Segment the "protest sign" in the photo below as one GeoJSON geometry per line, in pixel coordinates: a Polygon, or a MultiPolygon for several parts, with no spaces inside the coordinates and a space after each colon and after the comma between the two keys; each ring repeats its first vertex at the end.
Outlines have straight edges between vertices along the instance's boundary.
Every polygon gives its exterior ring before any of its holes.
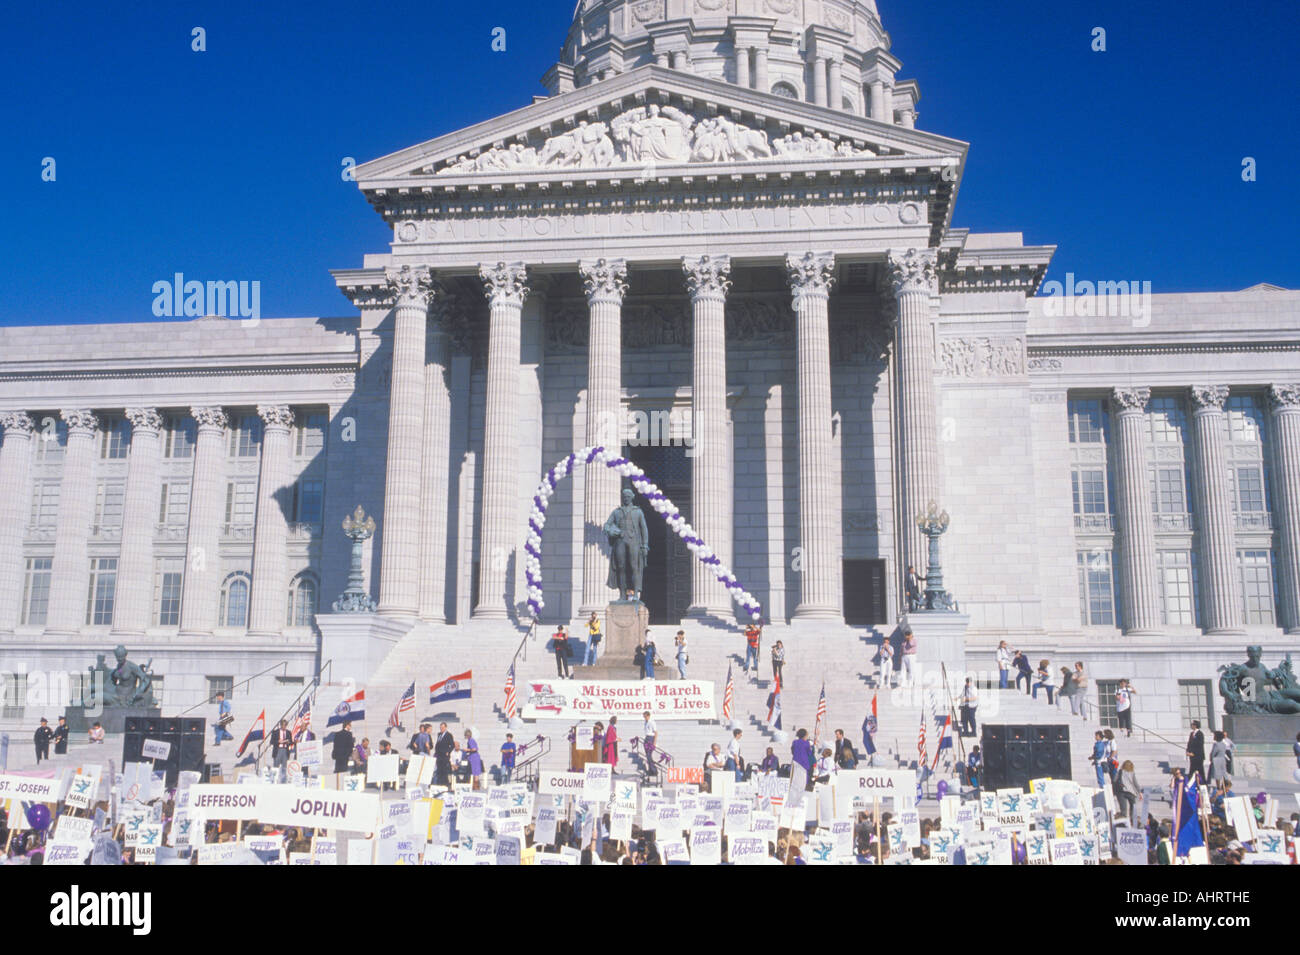
{"type": "Polygon", "coordinates": [[[613,784],[613,793],[611,801],[611,805],[626,808],[634,812],[638,809],[638,787],[635,781],[615,780],[613,784]]]}
{"type": "Polygon", "coordinates": [[[585,772],[544,771],[539,774],[539,793],[562,795],[581,795],[585,782],[585,772]]]}
{"type": "Polygon", "coordinates": [[[609,799],[611,790],[612,770],[610,764],[600,763],[587,763],[584,769],[584,782],[581,790],[583,800],[590,802],[603,802],[609,799]]]}
{"type": "Polygon", "coordinates": [[[474,865],[496,865],[496,840],[488,838],[475,838],[470,846],[474,865]]]}
{"type": "Polygon", "coordinates": [[[191,787],[191,814],[206,819],[256,820],[265,823],[356,832],[374,832],[379,818],[380,798],[377,793],[323,792],[311,794],[281,786],[200,784],[191,787]]]}
{"type": "Polygon", "coordinates": [[[98,793],[99,783],[98,773],[89,774],[84,772],[79,772],[73,778],[65,800],[69,806],[82,809],[89,809],[95,800],[98,793]]]}
{"type": "Polygon", "coordinates": [[[1049,849],[1052,865],[1083,865],[1083,858],[1080,849],[1080,840],[1076,837],[1071,836],[1049,839],[1049,849]]]}
{"type": "Polygon", "coordinates": [[[160,822],[144,823],[139,829],[136,839],[136,850],[134,858],[136,862],[150,864],[156,861],[158,848],[162,845],[162,835],[163,827],[160,822]]]}
{"type": "Polygon", "coordinates": [[[616,680],[607,681],[555,680],[525,683],[527,697],[520,711],[525,720],[560,719],[572,721],[606,719],[610,716],[638,718],[648,709],[656,720],[716,720],[713,682],[692,680],[670,681],[616,680]]]}
{"type": "Polygon", "coordinates": [[[486,835],[486,798],[482,793],[463,793],[458,797],[457,812],[457,829],[461,834],[478,837],[486,835]]]}
{"type": "Polygon", "coordinates": [[[226,865],[235,863],[240,846],[236,843],[216,843],[214,844],[201,844],[197,850],[197,861],[199,865],[226,865]]]}
{"type": "Polygon", "coordinates": [[[59,840],[68,841],[91,841],[93,837],[93,819],[88,817],[76,817],[68,815],[60,815],[55,828],[55,835],[59,840]]]}
{"type": "MultiPolygon", "coordinates": [[[[537,812],[534,834],[534,844],[551,845],[556,841],[557,821],[557,810],[552,807],[540,807],[537,812]]],[[[613,822],[613,817],[611,817],[611,830],[613,822]]]]}
{"type": "Polygon", "coordinates": [[[352,839],[347,844],[347,865],[352,866],[360,865],[367,866],[374,864],[375,841],[370,839],[352,839]]]}
{"type": "Polygon", "coordinates": [[[423,859],[424,865],[465,865],[472,864],[472,854],[467,850],[462,850],[459,846],[437,845],[427,845],[423,859]]]}
{"type": "Polygon", "coordinates": [[[804,850],[802,856],[808,865],[828,865],[834,863],[834,840],[829,829],[819,828],[809,836],[805,843],[804,850]]]}
{"type": "Polygon", "coordinates": [[[749,801],[737,800],[727,802],[725,812],[725,831],[729,837],[734,833],[746,833],[750,831],[750,824],[752,805],[749,801]]]}
{"type": "Polygon", "coordinates": [[[321,765],[322,759],[322,748],[320,739],[302,739],[298,744],[297,750],[298,762],[304,767],[317,767],[321,765]]]}
{"type": "Polygon", "coordinates": [[[1263,863],[1282,864],[1289,864],[1290,860],[1286,851],[1286,845],[1285,836],[1281,829],[1256,829],[1254,861],[1263,863]]]}
{"type": "Polygon", "coordinates": [[[43,861],[44,866],[78,866],[87,864],[87,860],[92,850],[92,843],[88,840],[67,840],[59,838],[46,843],[43,861]]]}
{"type": "Polygon", "coordinates": [[[402,800],[395,800],[382,804],[384,821],[396,827],[398,835],[404,837],[412,831],[413,825],[413,808],[409,802],[402,800]]]}
{"type": "Polygon", "coordinates": [[[142,742],[141,755],[146,759],[160,759],[165,760],[169,757],[171,750],[171,743],[162,741],[145,738],[142,742]]]}
{"type": "Polygon", "coordinates": [[[1148,865],[1148,840],[1146,831],[1142,828],[1118,827],[1116,831],[1116,838],[1115,843],[1118,857],[1125,865],[1148,865]]]}
{"type": "Polygon", "coordinates": [[[728,836],[728,856],[731,863],[737,865],[745,865],[764,864],[768,856],[767,840],[762,837],[747,835],[728,836]]]}
{"type": "Polygon", "coordinates": [[[54,778],[31,777],[14,774],[0,775],[0,799],[45,802],[58,802],[60,781],[54,778]]]}
{"type": "Polygon", "coordinates": [[[496,840],[496,865],[521,865],[521,859],[523,840],[522,834],[503,836],[496,840]]]}
{"type": "Polygon", "coordinates": [[[704,772],[703,767],[682,766],[684,767],[668,767],[666,771],[666,782],[670,784],[688,784],[703,785],[704,779],[704,772]]]}
{"type": "MultiPolygon", "coordinates": [[[[834,847],[834,856],[838,859],[846,859],[853,856],[853,822],[846,820],[835,820],[830,827],[830,833],[834,847]]],[[[772,833],[773,839],[776,834],[774,829],[772,833]]]]}
{"type": "Polygon", "coordinates": [[[386,755],[372,754],[367,761],[366,768],[366,781],[371,784],[396,783],[398,779],[399,759],[397,753],[391,753],[386,755]]]}
{"type": "Polygon", "coordinates": [[[315,864],[311,853],[305,852],[289,852],[289,865],[311,865],[315,864]]]}
{"type": "Polygon", "coordinates": [[[332,837],[317,837],[312,840],[311,858],[314,865],[338,865],[338,851],[337,840],[332,837]]]}
{"type": "Polygon", "coordinates": [[[242,841],[253,855],[267,865],[278,865],[283,863],[285,859],[285,848],[283,836],[248,836],[242,841]]]}
{"type": "Polygon", "coordinates": [[[405,778],[405,785],[409,789],[415,786],[427,786],[432,784],[437,762],[434,758],[422,755],[413,755],[408,762],[405,778]]]}
{"type": "Polygon", "coordinates": [[[692,863],[696,865],[721,865],[721,830],[715,827],[691,829],[690,846],[692,863]]]}
{"type": "Polygon", "coordinates": [[[630,840],[633,818],[631,813],[620,810],[611,810],[609,836],[612,840],[625,842],[630,840]]]}
{"type": "Polygon", "coordinates": [[[679,838],[664,840],[658,840],[657,842],[662,862],[666,864],[691,864],[691,859],[685,841],[679,838]]]}
{"type": "MultiPolygon", "coordinates": [[[[837,791],[837,798],[848,798],[853,808],[870,809],[876,797],[900,799],[910,804],[915,801],[916,771],[907,769],[893,770],[870,768],[869,769],[841,770],[831,780],[837,791]]],[[[900,808],[896,802],[893,808],[900,808]]]]}
{"type": "Polygon", "coordinates": [[[773,813],[756,811],[751,813],[750,826],[753,834],[762,836],[775,845],[778,837],[778,820],[773,813]]]}

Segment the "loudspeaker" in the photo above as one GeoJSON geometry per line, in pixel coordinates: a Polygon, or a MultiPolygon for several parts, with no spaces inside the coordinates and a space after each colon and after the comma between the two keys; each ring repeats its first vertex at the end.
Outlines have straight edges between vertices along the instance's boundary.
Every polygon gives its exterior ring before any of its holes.
{"type": "Polygon", "coordinates": [[[123,737],[123,762],[150,762],[157,770],[165,772],[167,787],[176,787],[180,771],[206,772],[204,754],[206,735],[206,720],[202,718],[155,718],[133,717],[125,721],[126,732],[123,737]],[[169,757],[165,760],[147,760],[141,755],[145,738],[170,744],[169,757]]]}
{"type": "Polygon", "coordinates": [[[1026,743],[1031,741],[1033,737],[1032,735],[1033,727],[1026,725],[1011,725],[1007,727],[1008,740],[1013,741],[1026,743]]]}
{"type": "Polygon", "coordinates": [[[183,718],[180,720],[181,726],[181,732],[187,735],[191,735],[196,734],[202,736],[205,732],[205,728],[206,720],[202,718],[183,718]]]}
{"type": "Polygon", "coordinates": [[[990,744],[997,744],[1004,743],[1008,737],[1007,731],[1009,727],[1002,725],[991,725],[985,724],[982,728],[982,742],[981,746],[982,750],[990,744]]]}
{"type": "Polygon", "coordinates": [[[984,758],[984,777],[981,784],[985,789],[1008,788],[1027,788],[1030,779],[1048,777],[1067,780],[1072,778],[1068,725],[1060,724],[1026,725],[986,725],[982,727],[982,750],[984,758]]]}
{"type": "Polygon", "coordinates": [[[126,717],[124,720],[124,733],[144,732],[144,724],[147,718],[139,717],[126,717]]]}

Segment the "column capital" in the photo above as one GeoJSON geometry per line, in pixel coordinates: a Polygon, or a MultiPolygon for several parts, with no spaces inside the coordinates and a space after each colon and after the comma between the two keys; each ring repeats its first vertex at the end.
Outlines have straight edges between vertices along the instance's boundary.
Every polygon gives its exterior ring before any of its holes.
{"type": "Polygon", "coordinates": [[[396,307],[413,307],[427,308],[434,294],[434,280],[431,272],[426,266],[413,267],[407,264],[397,268],[385,269],[385,277],[388,288],[395,298],[396,307]]]}
{"type": "Polygon", "coordinates": [[[887,260],[892,286],[896,297],[909,292],[922,292],[933,296],[937,291],[937,251],[929,248],[912,248],[899,250],[889,250],[887,260]]]}
{"type": "Polygon", "coordinates": [[[293,425],[295,418],[291,407],[287,405],[257,405],[257,412],[264,422],[266,429],[279,428],[287,431],[293,425]]]}
{"type": "Polygon", "coordinates": [[[192,406],[189,413],[195,420],[199,430],[211,430],[224,431],[228,424],[228,417],[223,408],[219,406],[192,406]]]}
{"type": "Polygon", "coordinates": [[[151,432],[158,433],[163,429],[163,417],[155,408],[127,408],[124,414],[131,424],[134,432],[151,432]]]}
{"type": "Polygon", "coordinates": [[[1300,410],[1300,383],[1290,383],[1286,384],[1271,384],[1269,390],[1269,399],[1274,413],[1289,411],[1300,410]]]}
{"type": "Polygon", "coordinates": [[[495,264],[480,264],[479,275],[484,284],[486,294],[490,305],[501,304],[511,304],[521,307],[528,294],[526,265],[521,262],[499,262],[495,264]]]}
{"type": "Polygon", "coordinates": [[[834,281],[834,268],[835,258],[833,252],[808,252],[801,254],[795,253],[787,254],[785,263],[789,283],[796,303],[801,297],[810,295],[827,297],[834,281]]]}
{"type": "Polygon", "coordinates": [[[1144,413],[1151,396],[1151,388],[1127,388],[1117,387],[1112,390],[1111,399],[1117,406],[1119,413],[1144,413]]]}
{"type": "Polygon", "coordinates": [[[703,255],[694,257],[684,256],[682,260],[682,266],[691,300],[712,298],[724,301],[731,284],[730,275],[731,261],[729,255],[703,255]]]}
{"type": "Polygon", "coordinates": [[[0,430],[8,435],[31,436],[35,430],[35,420],[24,410],[0,413],[0,430]]]}
{"type": "Polygon", "coordinates": [[[1222,412],[1229,394],[1229,388],[1225,385],[1192,385],[1189,390],[1194,412],[1202,412],[1217,413],[1222,412]]]}
{"type": "Polygon", "coordinates": [[[602,258],[581,260],[578,265],[579,271],[589,303],[605,302],[621,305],[628,287],[626,282],[627,268],[625,259],[608,259],[602,258]]]}
{"type": "Polygon", "coordinates": [[[98,427],[98,419],[91,410],[79,409],[67,409],[60,412],[60,416],[68,426],[69,435],[81,433],[79,434],[91,435],[98,427]]]}

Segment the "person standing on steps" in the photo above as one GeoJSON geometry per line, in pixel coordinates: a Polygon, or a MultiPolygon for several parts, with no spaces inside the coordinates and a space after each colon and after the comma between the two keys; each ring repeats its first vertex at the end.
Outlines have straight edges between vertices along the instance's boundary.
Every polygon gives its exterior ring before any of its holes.
{"type": "Polygon", "coordinates": [[[49,747],[53,734],[46,718],[41,718],[39,725],[34,735],[35,752],[37,764],[50,758],[49,747]]]}
{"type": "Polygon", "coordinates": [[[647,770],[648,772],[652,766],[654,752],[657,741],[657,726],[651,715],[650,711],[643,711],[643,728],[642,732],[643,752],[647,770]]]}
{"type": "Polygon", "coordinates": [[[435,780],[439,785],[451,786],[451,779],[452,767],[451,756],[457,745],[454,737],[449,731],[445,722],[439,724],[439,731],[433,746],[433,753],[435,757],[435,780]]]}
{"type": "Polygon", "coordinates": [[[753,678],[757,680],[759,655],[761,636],[761,626],[755,623],[750,623],[745,629],[746,645],[746,653],[744,667],[747,676],[752,672],[753,678]]]}
{"type": "Polygon", "coordinates": [[[591,666],[597,661],[599,644],[601,640],[601,625],[596,612],[592,611],[587,623],[588,637],[584,665],[591,666]]]}
{"type": "Polygon", "coordinates": [[[922,598],[921,586],[926,579],[918,575],[913,566],[908,565],[906,576],[906,598],[909,611],[915,611],[920,609],[922,598]]]}
{"type": "Polygon", "coordinates": [[[888,637],[884,637],[878,651],[878,688],[893,688],[893,648],[888,637]]]}
{"type": "Polygon", "coordinates": [[[483,771],[483,765],[477,741],[473,736],[473,729],[468,727],[465,731],[465,741],[464,749],[467,759],[471,781],[471,790],[477,790],[481,789],[481,779],[483,771]]]}
{"type": "Polygon", "coordinates": [[[1023,680],[1025,694],[1029,695],[1031,691],[1031,683],[1034,672],[1027,656],[1023,651],[1017,649],[1012,662],[1016,670],[1015,683],[1016,688],[1019,689],[1023,680]]]}
{"type": "Polygon", "coordinates": [[[1121,679],[1115,693],[1115,702],[1119,728],[1126,731],[1126,738],[1132,738],[1132,696],[1137,692],[1131,686],[1127,679],[1121,679]]]}
{"type": "Polygon", "coordinates": [[[1072,712],[1077,697],[1078,713],[1084,721],[1088,720],[1086,709],[1088,701],[1087,694],[1089,679],[1084,669],[1083,661],[1076,661],[1073,680],[1076,691],[1075,697],[1072,697],[1072,712]]]}
{"type": "Polygon", "coordinates": [[[1036,679],[1032,687],[1031,699],[1036,700],[1039,688],[1045,689],[1049,705],[1053,703],[1054,687],[1051,682],[1050,661],[1044,658],[1039,664],[1036,673],[1036,679]]]}
{"type": "Polygon", "coordinates": [[[292,734],[288,728],[287,720],[282,719],[278,727],[273,731],[271,739],[272,755],[272,761],[276,771],[276,779],[280,782],[284,782],[287,777],[287,767],[292,751],[296,748],[292,734]]]}
{"type": "Polygon", "coordinates": [[[728,745],[724,769],[733,771],[738,782],[743,779],[745,766],[741,752],[742,729],[735,729],[731,740],[728,745]]]}
{"type": "Polygon", "coordinates": [[[510,783],[515,766],[518,747],[513,740],[513,734],[507,732],[505,740],[500,749],[501,758],[500,767],[500,777],[502,785],[510,783]]]}
{"type": "Polygon", "coordinates": [[[842,729],[836,729],[834,733],[835,751],[835,761],[837,766],[843,769],[850,770],[857,768],[858,760],[850,741],[846,738],[842,729]]]}
{"type": "Polygon", "coordinates": [[[799,728],[796,733],[796,737],[791,746],[792,759],[790,777],[790,786],[786,801],[786,805],[797,805],[802,801],[804,794],[810,787],[810,780],[815,761],[814,747],[807,737],[807,729],[799,728]]]}
{"type": "Polygon", "coordinates": [[[552,636],[552,644],[557,666],[557,676],[562,679],[568,679],[572,675],[569,661],[572,651],[565,626],[561,624],[552,636]]]}
{"type": "Polygon", "coordinates": [[[914,665],[918,642],[913,632],[910,628],[904,631],[901,647],[901,657],[903,666],[904,686],[915,686],[914,665]]]}
{"type": "Polygon", "coordinates": [[[1193,719],[1185,754],[1188,759],[1187,778],[1205,778],[1205,741],[1200,722],[1193,719]]]}
{"type": "Polygon", "coordinates": [[[58,723],[55,728],[53,734],[54,751],[55,755],[66,755],[69,735],[69,729],[64,716],[58,716],[58,723]]]}
{"type": "Polygon", "coordinates": [[[960,699],[960,718],[961,732],[963,736],[976,736],[976,712],[978,704],[978,693],[974,684],[973,678],[967,677],[960,699]]]}
{"type": "Polygon", "coordinates": [[[675,639],[676,663],[680,681],[687,679],[686,667],[689,662],[689,656],[687,651],[686,638],[683,630],[678,630],[675,639]]]}
{"type": "Polygon", "coordinates": [[[605,761],[611,766],[611,777],[617,773],[618,757],[618,733],[616,727],[617,717],[612,715],[609,719],[609,724],[605,732],[604,747],[605,761]]]}
{"type": "Polygon", "coordinates": [[[771,651],[771,661],[774,681],[780,680],[784,687],[783,668],[785,660],[785,652],[782,640],[777,640],[774,644],[771,651]]]}
{"type": "Polygon", "coordinates": [[[234,736],[226,729],[234,720],[231,703],[225,697],[224,693],[218,692],[215,696],[218,715],[217,720],[213,727],[214,735],[214,746],[220,746],[224,740],[232,740],[234,736]]]}
{"type": "Polygon", "coordinates": [[[355,739],[351,731],[352,722],[344,722],[340,730],[333,737],[331,756],[334,762],[334,773],[346,773],[350,762],[354,755],[355,739]]]}
{"type": "Polygon", "coordinates": [[[998,645],[996,652],[996,659],[999,676],[999,689],[1007,689],[1009,685],[1009,675],[1012,665],[1013,655],[1005,640],[1001,640],[998,645]]]}

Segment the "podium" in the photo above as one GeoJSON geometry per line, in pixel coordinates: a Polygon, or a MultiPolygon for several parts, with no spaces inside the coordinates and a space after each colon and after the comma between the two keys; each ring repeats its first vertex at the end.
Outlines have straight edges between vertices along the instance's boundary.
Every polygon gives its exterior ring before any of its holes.
{"type": "Polygon", "coordinates": [[[599,659],[591,666],[575,666],[575,674],[578,678],[597,680],[641,679],[641,670],[634,662],[636,647],[641,644],[649,626],[649,611],[641,601],[622,601],[611,602],[606,609],[599,659]]]}

